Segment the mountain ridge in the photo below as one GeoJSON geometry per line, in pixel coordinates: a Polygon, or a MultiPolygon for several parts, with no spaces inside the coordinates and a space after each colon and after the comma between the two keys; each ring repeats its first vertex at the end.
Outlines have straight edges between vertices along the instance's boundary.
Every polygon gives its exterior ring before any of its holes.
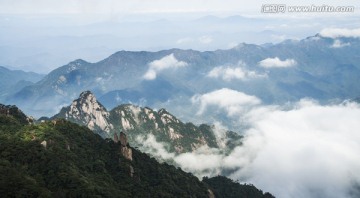
{"type": "Polygon", "coordinates": [[[157,141],[161,142],[165,142],[171,145],[168,149],[168,152],[173,152],[177,153],[190,152],[195,150],[202,146],[207,146],[211,148],[220,148],[228,151],[232,148],[239,144],[242,137],[234,132],[228,131],[222,131],[220,137],[217,137],[213,127],[204,124],[197,126],[191,123],[183,123],[173,115],[163,108],[157,111],[147,107],[140,107],[129,104],[123,104],[109,111],[96,99],[93,93],[89,91],[86,91],[81,93],[78,99],[74,100],[70,106],[61,108],[63,109],[51,119],[56,119],[61,118],[86,126],[104,138],[113,138],[116,131],[122,131],[126,132],[130,143],[135,146],[142,148],[141,138],[147,138],[148,135],[154,135],[157,141]]]}
{"type": "Polygon", "coordinates": [[[140,51],[119,51],[100,61],[95,63],[77,60],[61,67],[48,74],[43,80],[33,85],[28,86],[6,98],[6,102],[16,104],[26,112],[32,112],[38,117],[45,115],[49,116],[57,113],[61,106],[70,102],[77,96],[79,90],[90,90],[101,98],[103,104],[108,108],[112,108],[120,104],[119,101],[158,108],[165,107],[178,114],[184,113],[188,119],[193,113],[190,100],[192,96],[220,89],[224,87],[258,97],[266,104],[279,104],[298,100],[305,97],[310,97],[321,102],[325,103],[334,99],[347,99],[357,97],[360,91],[352,82],[360,77],[359,57],[354,53],[360,49],[360,40],[355,38],[328,38],[317,35],[300,40],[292,40],[270,45],[263,46],[250,44],[240,44],[233,48],[225,50],[203,51],[173,49],[154,52],[140,51]],[[282,68],[269,68],[261,66],[260,62],[267,59],[283,62],[287,60],[292,61],[294,65],[282,68]],[[226,78],[225,69],[239,72],[236,77],[226,78]],[[156,73],[156,78],[151,80],[143,78],[148,71],[156,73]],[[184,62],[188,66],[179,68],[173,66],[178,62],[184,62]],[[182,112],[174,107],[182,105],[188,110],[182,112]],[[167,65],[165,67],[150,65],[160,62],[167,65]],[[169,61],[168,56],[173,56],[174,60],[169,61]],[[215,75],[209,75],[215,71],[219,72],[215,75]],[[183,112],[191,112],[187,114],[183,112]]]}

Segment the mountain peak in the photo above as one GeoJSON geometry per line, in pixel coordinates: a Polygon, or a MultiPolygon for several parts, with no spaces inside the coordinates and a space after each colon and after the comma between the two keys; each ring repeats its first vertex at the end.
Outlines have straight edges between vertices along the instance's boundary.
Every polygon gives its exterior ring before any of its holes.
{"type": "Polygon", "coordinates": [[[95,95],[90,91],[84,91],[80,94],[79,98],[86,99],[86,98],[95,99],[96,101],[95,95]]]}
{"type": "Polygon", "coordinates": [[[105,137],[109,137],[109,134],[108,134],[113,127],[109,122],[109,113],[106,109],[102,104],[98,102],[94,94],[90,91],[85,91],[80,94],[78,99],[74,100],[70,106],[62,108],[59,114],[55,115],[54,118],[65,118],[76,123],[88,126],[92,130],[98,132],[101,136],[105,137]]]}
{"type": "Polygon", "coordinates": [[[162,108],[158,111],[159,116],[160,115],[165,114],[169,114],[169,113],[166,109],[162,108]]]}
{"type": "Polygon", "coordinates": [[[88,63],[90,63],[82,59],[77,59],[73,61],[68,64],[83,64],[86,63],[84,64],[88,63]]]}

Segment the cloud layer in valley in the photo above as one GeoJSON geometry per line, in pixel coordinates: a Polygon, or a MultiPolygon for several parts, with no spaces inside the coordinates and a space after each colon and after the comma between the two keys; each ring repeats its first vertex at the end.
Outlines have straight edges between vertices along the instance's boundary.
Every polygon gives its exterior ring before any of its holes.
{"type": "Polygon", "coordinates": [[[360,38],[360,28],[355,29],[339,28],[324,28],[320,33],[321,36],[330,38],[334,38],[345,37],[360,38]]]}
{"type": "Polygon", "coordinates": [[[235,115],[243,111],[244,109],[261,103],[259,99],[254,96],[252,96],[233,90],[226,88],[217,90],[201,95],[196,95],[191,98],[192,103],[200,106],[199,107],[198,114],[201,114],[205,112],[205,110],[211,106],[216,106],[226,111],[229,116],[235,115]]]}
{"type": "Polygon", "coordinates": [[[245,80],[257,78],[263,78],[267,77],[267,74],[260,74],[255,71],[250,71],[245,68],[246,64],[242,62],[240,62],[237,67],[225,66],[214,67],[207,75],[208,77],[221,79],[225,81],[238,80],[245,80]]]}
{"type": "Polygon", "coordinates": [[[200,177],[207,175],[212,176],[222,173],[237,181],[251,183],[265,191],[269,191],[277,197],[296,197],[300,198],[317,197],[328,197],[332,198],[343,197],[358,197],[360,180],[360,160],[359,156],[360,144],[360,123],[358,119],[360,115],[360,108],[358,104],[349,102],[330,105],[321,105],[311,99],[303,99],[296,103],[283,106],[270,106],[262,105],[259,99],[234,90],[226,89],[222,89],[192,97],[194,105],[198,105],[199,112],[204,112],[209,105],[227,113],[230,119],[246,120],[249,127],[244,133],[243,145],[235,148],[230,154],[225,155],[221,149],[211,149],[204,147],[192,153],[186,153],[174,156],[174,161],[185,170],[192,172],[200,177]],[[234,110],[235,109],[242,109],[242,111],[234,110]]]}
{"type": "Polygon", "coordinates": [[[174,68],[184,67],[188,65],[187,63],[182,61],[178,61],[174,55],[175,54],[170,54],[158,60],[153,61],[149,63],[149,67],[148,71],[144,74],[143,78],[147,80],[152,80],[156,79],[158,73],[164,70],[174,68]]]}
{"type": "Polygon", "coordinates": [[[334,48],[340,48],[348,46],[350,46],[350,43],[344,43],[337,39],[336,39],[331,47],[334,48]]]}
{"type": "Polygon", "coordinates": [[[277,57],[273,58],[267,58],[259,62],[259,64],[261,67],[268,68],[283,68],[295,66],[298,63],[293,59],[288,59],[282,60],[277,57]]]}

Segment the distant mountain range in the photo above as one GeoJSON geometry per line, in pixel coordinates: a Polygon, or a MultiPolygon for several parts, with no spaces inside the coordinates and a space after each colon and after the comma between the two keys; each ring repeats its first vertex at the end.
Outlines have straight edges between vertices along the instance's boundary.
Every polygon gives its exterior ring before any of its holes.
{"type": "Polygon", "coordinates": [[[96,63],[90,63],[83,60],[77,60],[52,71],[39,82],[25,87],[3,99],[2,101],[20,106],[24,111],[37,117],[45,115],[50,116],[58,112],[62,106],[68,104],[78,96],[79,92],[86,90],[91,90],[108,109],[114,108],[120,104],[129,103],[157,108],[165,107],[186,121],[196,113],[190,99],[197,94],[202,94],[222,88],[227,88],[258,97],[264,104],[276,104],[299,100],[305,97],[313,98],[323,103],[335,100],[355,98],[360,95],[360,87],[355,84],[360,77],[360,57],[357,53],[360,49],[360,40],[356,38],[327,38],[317,35],[299,41],[295,40],[287,40],[278,44],[255,45],[247,44],[241,44],[232,49],[200,52],[201,51],[173,49],[154,52],[139,51],[139,52],[120,51],[103,60],[96,63]]]}
{"type": "Polygon", "coordinates": [[[143,142],[151,134],[157,142],[163,142],[170,146],[166,148],[168,152],[180,153],[191,152],[203,146],[211,148],[220,148],[225,152],[229,152],[236,146],[241,145],[241,136],[234,132],[228,131],[204,124],[197,126],[191,123],[184,123],[164,109],[157,111],[147,107],[144,108],[128,104],[121,105],[109,111],[100,103],[98,102],[93,93],[87,91],[80,94],[79,98],[73,101],[71,105],[63,108],[59,113],[51,118],[56,119],[61,118],[86,126],[103,137],[114,139],[114,135],[121,131],[127,134],[130,144],[146,152],[148,148],[147,149],[143,142]]]}
{"type": "Polygon", "coordinates": [[[0,66],[0,100],[2,101],[6,100],[6,98],[14,94],[23,88],[27,86],[33,85],[35,83],[42,79],[45,75],[39,74],[32,72],[26,72],[19,70],[11,70],[4,67],[0,66]]]}

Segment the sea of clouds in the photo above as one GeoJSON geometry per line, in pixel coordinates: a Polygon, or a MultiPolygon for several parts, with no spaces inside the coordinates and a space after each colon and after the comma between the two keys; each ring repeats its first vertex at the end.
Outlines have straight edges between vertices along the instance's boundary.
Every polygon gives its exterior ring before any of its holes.
{"type": "MultiPolygon", "coordinates": [[[[300,198],[315,197],[358,197],[360,190],[359,186],[360,178],[360,108],[359,104],[347,101],[335,104],[322,105],[311,99],[303,99],[295,103],[283,105],[263,105],[260,99],[234,90],[224,88],[200,95],[195,95],[191,101],[198,110],[198,114],[204,114],[209,109],[217,108],[225,112],[229,119],[239,120],[246,123],[248,127],[243,133],[244,137],[242,146],[238,146],[229,154],[224,154],[221,149],[212,149],[203,147],[191,153],[175,154],[166,152],[166,144],[157,142],[151,135],[141,141],[147,143],[148,147],[154,147],[151,152],[161,158],[174,160],[182,169],[193,173],[199,177],[222,174],[241,182],[251,183],[264,191],[268,191],[277,197],[296,197],[300,198]]],[[[217,137],[222,137],[221,123],[217,123],[217,137]]]]}

